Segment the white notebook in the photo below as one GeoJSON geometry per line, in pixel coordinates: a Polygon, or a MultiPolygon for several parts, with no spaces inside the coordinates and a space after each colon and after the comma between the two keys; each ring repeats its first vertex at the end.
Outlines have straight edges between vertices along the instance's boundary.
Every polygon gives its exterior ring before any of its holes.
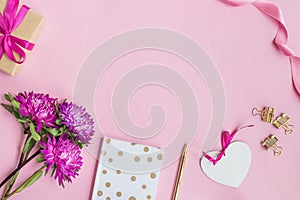
{"type": "Polygon", "coordinates": [[[163,155],[163,150],[158,148],[139,144],[122,141],[109,138],[104,138],[102,146],[96,175],[94,185],[92,200],[140,200],[155,199],[156,188],[158,183],[160,169],[161,167],[163,155]]]}

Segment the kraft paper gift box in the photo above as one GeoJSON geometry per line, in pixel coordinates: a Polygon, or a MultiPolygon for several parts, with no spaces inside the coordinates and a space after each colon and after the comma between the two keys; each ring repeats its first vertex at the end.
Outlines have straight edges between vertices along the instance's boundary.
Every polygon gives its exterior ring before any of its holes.
{"type": "MultiPolygon", "coordinates": [[[[32,43],[35,43],[37,39],[40,30],[43,23],[43,17],[39,14],[35,12],[31,9],[30,8],[23,20],[17,28],[11,32],[11,35],[17,38],[28,41],[32,43]]],[[[0,61],[0,70],[1,70],[13,76],[14,75],[18,72],[19,72],[21,68],[24,63],[20,64],[17,63],[10,59],[5,52],[4,53],[0,61]]],[[[4,12],[9,1],[18,2],[18,0],[0,0],[0,11],[2,16],[4,16],[4,12]]],[[[18,62],[21,58],[21,56],[15,52],[12,53],[18,62]]],[[[26,57],[28,56],[29,51],[22,47],[20,47],[25,53],[26,57]]],[[[22,5],[21,1],[18,6],[18,10],[17,13],[18,13],[22,5]]],[[[0,34],[0,36],[2,35],[4,34],[0,34]]],[[[2,45],[1,48],[3,48],[2,45]]]]}

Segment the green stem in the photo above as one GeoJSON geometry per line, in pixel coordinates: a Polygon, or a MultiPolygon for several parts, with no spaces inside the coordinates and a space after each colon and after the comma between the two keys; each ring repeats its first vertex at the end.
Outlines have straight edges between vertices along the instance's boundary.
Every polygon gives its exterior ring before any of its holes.
{"type": "Polygon", "coordinates": [[[12,172],[0,183],[0,188],[8,181],[19,171],[29,162],[34,158],[40,154],[40,149],[37,151],[31,156],[26,160],[12,172]]]}
{"type": "MultiPolygon", "coordinates": [[[[29,153],[31,152],[29,151],[25,151],[25,145],[29,138],[30,138],[30,134],[28,134],[23,146],[21,154],[17,168],[19,168],[22,164],[23,166],[23,162],[25,162],[27,158],[29,153]]],[[[6,187],[4,194],[3,194],[4,196],[10,192],[16,180],[19,173],[19,170],[17,170],[13,175],[10,182],[6,187]]],[[[5,182],[4,180],[2,183],[1,181],[0,188],[1,188],[5,182]]],[[[25,134],[26,130],[24,127],[24,132],[25,134]]],[[[8,178],[7,182],[9,180],[8,178]]]]}
{"type": "Polygon", "coordinates": [[[8,195],[8,189],[12,188],[9,186],[10,185],[12,185],[15,181],[15,180],[19,174],[19,170],[17,173],[16,172],[14,176],[13,176],[8,184],[8,185],[6,188],[4,193],[3,194],[2,198],[4,198],[7,193],[8,195]]]}
{"type": "Polygon", "coordinates": [[[27,188],[37,181],[42,175],[43,173],[43,169],[47,166],[43,165],[42,167],[35,172],[26,180],[17,188],[11,193],[4,196],[5,197],[1,200],[6,200],[15,194],[20,192],[27,188]]]}
{"type": "Polygon", "coordinates": [[[18,166],[20,166],[24,160],[25,152],[25,148],[24,150],[25,146],[25,145],[28,140],[30,136],[29,134],[28,134],[23,146],[21,154],[19,161],[18,166]]]}

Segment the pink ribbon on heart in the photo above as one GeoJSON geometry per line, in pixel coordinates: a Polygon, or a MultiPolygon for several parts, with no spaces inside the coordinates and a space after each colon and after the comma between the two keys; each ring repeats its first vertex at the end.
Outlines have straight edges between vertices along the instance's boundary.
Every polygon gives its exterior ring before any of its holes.
{"type": "Polygon", "coordinates": [[[16,63],[21,64],[25,61],[26,57],[26,54],[22,48],[29,50],[33,50],[34,44],[29,42],[29,41],[16,37],[10,34],[22,23],[22,22],[30,8],[24,5],[23,4],[18,12],[19,0],[8,0],[3,15],[0,12],[0,42],[1,46],[0,51],[0,59],[3,57],[4,53],[6,54],[9,59],[16,63]],[[20,56],[20,60],[16,60],[14,53],[18,54],[20,56]]]}
{"type": "Polygon", "coordinates": [[[223,131],[221,137],[221,141],[222,149],[218,155],[215,159],[210,156],[204,152],[203,153],[204,157],[211,161],[215,166],[219,160],[221,160],[222,157],[225,156],[225,152],[228,147],[230,144],[233,138],[237,133],[239,131],[242,129],[252,127],[255,125],[246,125],[248,126],[243,126],[238,128],[231,133],[231,135],[229,131],[223,131]]]}
{"type": "Polygon", "coordinates": [[[219,0],[231,6],[240,6],[248,4],[252,4],[254,6],[263,13],[272,19],[278,22],[278,30],[275,37],[273,42],[280,52],[286,56],[289,57],[291,67],[292,79],[293,85],[298,95],[300,96],[300,78],[297,79],[297,73],[299,78],[300,68],[300,58],[289,48],[287,44],[288,40],[288,33],[281,10],[278,6],[271,2],[266,1],[250,0],[219,0]]]}

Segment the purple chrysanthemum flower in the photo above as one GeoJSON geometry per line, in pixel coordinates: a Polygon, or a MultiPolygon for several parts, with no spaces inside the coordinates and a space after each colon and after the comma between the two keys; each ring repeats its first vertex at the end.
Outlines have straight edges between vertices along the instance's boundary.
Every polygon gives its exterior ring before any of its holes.
{"type": "Polygon", "coordinates": [[[16,96],[14,98],[16,101],[20,103],[20,109],[19,111],[21,115],[25,117],[29,117],[36,125],[37,126],[36,131],[39,132],[42,128],[42,124],[44,124],[49,127],[51,128],[55,127],[55,122],[57,118],[56,110],[55,106],[56,106],[57,99],[49,97],[48,93],[47,95],[43,94],[30,92],[29,93],[23,92],[25,93],[20,93],[16,96]]]}
{"type": "Polygon", "coordinates": [[[46,171],[49,171],[54,166],[55,174],[54,178],[58,180],[59,185],[63,185],[63,181],[72,182],[71,177],[76,178],[80,169],[83,164],[82,158],[80,155],[81,152],[79,147],[73,142],[67,134],[62,134],[58,139],[53,136],[52,138],[48,136],[47,142],[39,142],[42,148],[41,153],[44,154],[45,165],[47,166],[46,171]]]}
{"type": "Polygon", "coordinates": [[[93,120],[90,115],[86,112],[86,109],[81,106],[77,106],[76,104],[65,102],[61,103],[63,104],[59,104],[59,116],[62,121],[61,124],[64,124],[69,130],[70,131],[76,134],[76,140],[80,141],[84,144],[89,144],[95,131],[94,128],[94,124],[93,120]]]}

